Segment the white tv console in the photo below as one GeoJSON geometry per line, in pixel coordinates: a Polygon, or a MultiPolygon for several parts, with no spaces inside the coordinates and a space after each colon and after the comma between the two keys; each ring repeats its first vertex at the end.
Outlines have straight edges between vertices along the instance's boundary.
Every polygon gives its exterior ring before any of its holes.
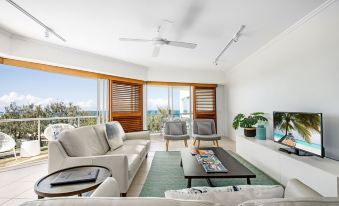
{"type": "Polygon", "coordinates": [[[279,148],[285,147],[283,145],[276,143],[271,140],[258,140],[254,138],[245,137],[237,134],[236,141],[236,150],[238,154],[270,176],[285,186],[288,180],[295,177],[324,196],[335,197],[339,197],[339,162],[337,161],[326,158],[322,158],[314,156],[298,156],[293,154],[289,154],[279,151],[279,148]]]}

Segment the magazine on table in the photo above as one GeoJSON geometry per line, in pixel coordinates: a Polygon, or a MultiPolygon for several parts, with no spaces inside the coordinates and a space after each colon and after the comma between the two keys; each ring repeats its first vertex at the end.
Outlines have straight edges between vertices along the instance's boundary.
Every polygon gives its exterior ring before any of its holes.
{"type": "Polygon", "coordinates": [[[220,172],[221,173],[225,173],[229,171],[226,168],[215,155],[196,155],[196,158],[198,162],[202,165],[205,172],[210,173],[216,173],[220,172]]]}
{"type": "Polygon", "coordinates": [[[94,182],[95,182],[98,176],[99,170],[100,169],[90,168],[84,168],[83,170],[79,171],[65,171],[60,173],[50,184],[52,186],[81,183],[94,182]]]}
{"type": "Polygon", "coordinates": [[[192,156],[193,155],[198,155],[196,154],[203,155],[214,155],[214,154],[213,150],[204,150],[194,149],[192,150],[191,151],[192,156]]]}

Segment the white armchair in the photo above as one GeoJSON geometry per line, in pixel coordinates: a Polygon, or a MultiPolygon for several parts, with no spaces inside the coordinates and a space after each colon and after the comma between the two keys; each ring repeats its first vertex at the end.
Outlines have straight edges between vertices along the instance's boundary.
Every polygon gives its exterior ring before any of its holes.
{"type": "Polygon", "coordinates": [[[10,151],[12,150],[14,154],[15,159],[17,159],[16,152],[15,148],[16,144],[15,140],[10,136],[4,133],[0,132],[0,153],[10,151]]]}
{"type": "Polygon", "coordinates": [[[44,131],[44,133],[43,133],[45,138],[50,141],[53,140],[57,140],[59,137],[60,133],[66,130],[73,129],[75,127],[69,124],[60,123],[58,124],[52,124],[47,127],[44,131]]]}

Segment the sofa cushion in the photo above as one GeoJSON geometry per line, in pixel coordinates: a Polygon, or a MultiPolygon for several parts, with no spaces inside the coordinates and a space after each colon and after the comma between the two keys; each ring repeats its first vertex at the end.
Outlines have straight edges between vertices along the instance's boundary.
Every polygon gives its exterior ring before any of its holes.
{"type": "Polygon", "coordinates": [[[146,146],[144,145],[124,145],[114,150],[109,151],[105,154],[109,155],[112,154],[137,154],[142,156],[146,151],[146,146]]]}
{"type": "Polygon", "coordinates": [[[169,135],[183,135],[183,127],[182,123],[178,122],[179,123],[173,122],[169,124],[169,135]]]}
{"type": "Polygon", "coordinates": [[[37,200],[29,201],[20,205],[25,206],[61,206],[59,205],[66,206],[160,206],[158,205],[165,206],[216,206],[216,204],[208,202],[188,201],[181,201],[162,198],[157,198],[141,197],[135,198],[137,197],[122,197],[124,198],[116,197],[104,197],[92,198],[80,197],[82,198],[76,197],[61,197],[57,198],[48,198],[37,200]]]}
{"type": "Polygon", "coordinates": [[[263,199],[249,200],[238,205],[240,206],[338,206],[339,204],[339,198],[325,197],[307,197],[309,198],[303,197],[305,198],[279,198],[267,199],[263,199]]]}
{"type": "Polygon", "coordinates": [[[200,200],[211,201],[211,202],[223,204],[227,202],[227,206],[236,206],[241,203],[248,200],[257,199],[279,198],[283,197],[284,189],[282,186],[278,185],[263,186],[253,185],[242,185],[238,186],[213,187],[197,187],[179,190],[170,190],[165,192],[165,197],[170,199],[191,200],[200,200]]]}
{"type": "Polygon", "coordinates": [[[124,141],[124,145],[145,145],[145,146],[149,144],[150,144],[150,140],[145,140],[139,139],[141,140],[126,140],[124,141]]]}
{"type": "Polygon", "coordinates": [[[98,139],[100,142],[103,148],[105,153],[110,150],[110,148],[107,141],[106,136],[106,129],[105,124],[102,124],[98,125],[94,125],[93,127],[97,135],[98,139]]]}
{"type": "Polygon", "coordinates": [[[211,135],[212,133],[212,127],[210,122],[197,122],[198,130],[198,134],[203,135],[211,135]]]}
{"type": "Polygon", "coordinates": [[[116,122],[113,122],[105,124],[106,128],[106,135],[107,141],[111,149],[114,150],[122,146],[123,144],[122,134],[121,133],[117,123],[116,122]]]}
{"type": "Polygon", "coordinates": [[[101,142],[97,135],[97,134],[92,126],[85,126],[83,127],[82,127],[70,130],[67,130],[61,133],[60,136],[59,140],[61,144],[64,148],[67,154],[72,157],[91,156],[100,155],[104,155],[107,151],[101,142]]]}

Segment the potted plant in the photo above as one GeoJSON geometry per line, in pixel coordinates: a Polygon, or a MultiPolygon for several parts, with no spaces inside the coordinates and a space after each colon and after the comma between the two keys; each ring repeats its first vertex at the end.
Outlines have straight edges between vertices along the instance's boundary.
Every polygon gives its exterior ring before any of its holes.
{"type": "Polygon", "coordinates": [[[247,137],[255,137],[256,133],[256,129],[254,126],[259,122],[257,121],[267,122],[268,120],[267,118],[263,116],[265,114],[261,112],[255,112],[247,116],[244,116],[246,115],[239,113],[241,114],[236,115],[236,116],[233,121],[233,127],[234,129],[238,129],[239,127],[244,128],[244,135],[247,137]]]}

